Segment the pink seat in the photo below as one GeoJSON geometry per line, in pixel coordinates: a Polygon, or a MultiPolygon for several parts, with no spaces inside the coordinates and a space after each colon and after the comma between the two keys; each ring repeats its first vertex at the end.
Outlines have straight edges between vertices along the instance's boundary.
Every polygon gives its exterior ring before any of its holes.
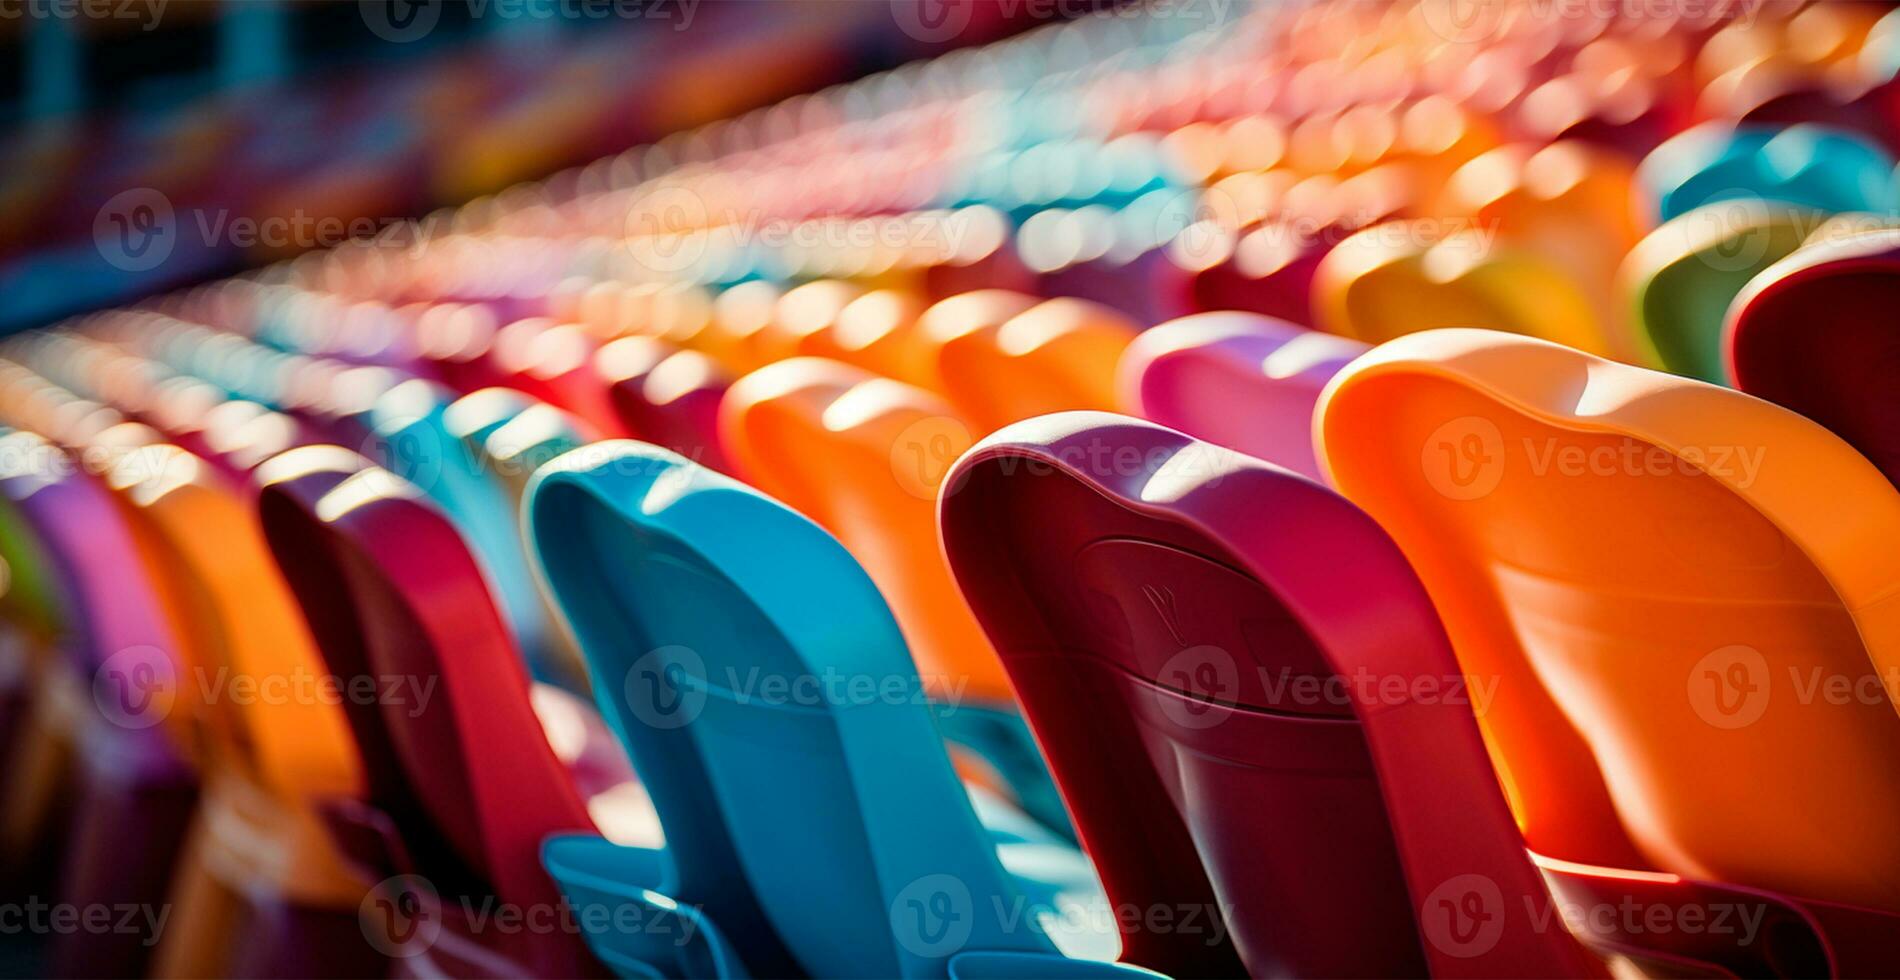
{"type": "Polygon", "coordinates": [[[1312,440],[1312,412],[1322,388],[1343,365],[1369,348],[1358,341],[1306,329],[1273,317],[1241,312],[1209,312],[1162,323],[1139,336],[1124,353],[1117,370],[1118,399],[1124,410],[1205,440],[1282,465],[1311,479],[1322,480],[1312,440]]]}
{"type": "Polygon", "coordinates": [[[697,351],[676,348],[662,340],[644,336],[628,336],[607,343],[595,354],[595,365],[624,428],[644,441],[667,448],[701,464],[725,473],[731,470],[719,446],[717,421],[720,402],[733,379],[715,360],[697,351]]]}
{"type": "Polygon", "coordinates": [[[1460,669],[1428,598],[1397,548],[1368,517],[1335,493],[1286,471],[1143,421],[1076,411],[1011,425],[975,446],[952,470],[939,512],[944,545],[959,583],[1000,654],[1114,906],[1225,909],[1232,944],[1210,944],[1206,935],[1123,924],[1126,961],[1180,975],[1315,976],[1572,976],[1600,974],[1600,964],[1563,929],[1539,928],[1532,911],[1547,897],[1493,775],[1460,669]]]}

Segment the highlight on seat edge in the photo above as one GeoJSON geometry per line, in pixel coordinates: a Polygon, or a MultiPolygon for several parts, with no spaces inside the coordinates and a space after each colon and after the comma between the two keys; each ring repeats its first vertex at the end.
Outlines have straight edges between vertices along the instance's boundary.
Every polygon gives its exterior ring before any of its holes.
{"type": "Polygon", "coordinates": [[[1883,0],[119,0],[0,0],[0,978],[895,980],[1900,977],[1900,9],[1883,0]]]}

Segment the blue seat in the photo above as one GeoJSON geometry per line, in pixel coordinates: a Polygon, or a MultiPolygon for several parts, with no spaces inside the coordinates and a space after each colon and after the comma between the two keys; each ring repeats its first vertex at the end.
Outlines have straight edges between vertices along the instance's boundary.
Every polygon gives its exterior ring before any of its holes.
{"type": "MultiPolygon", "coordinates": [[[[805,975],[939,977],[1004,968],[1019,976],[1152,975],[1108,962],[1120,946],[1108,917],[1074,913],[1105,909],[1092,868],[1079,853],[992,798],[973,804],[949,760],[901,634],[871,580],[838,542],[811,521],[750,488],[649,444],[616,440],[553,461],[531,481],[526,508],[532,549],[590,664],[599,700],[654,798],[674,861],[667,894],[708,905],[714,889],[744,890],[805,975]],[[978,810],[994,811],[995,829],[986,828],[978,810]]],[[[599,891],[601,872],[579,881],[575,851],[605,843],[552,841],[543,856],[578,904],[577,887],[599,891]]],[[[713,912],[736,941],[749,934],[713,912]]]]}
{"type": "Polygon", "coordinates": [[[1653,150],[1639,167],[1637,178],[1658,211],[1658,222],[1667,221],[1707,204],[1741,200],[1777,202],[1828,213],[1863,212],[1890,214],[1900,211],[1900,186],[1895,179],[1895,161],[1883,148],[1856,133],[1811,123],[1788,127],[1710,122],[1682,132],[1653,150]]]}
{"type": "Polygon", "coordinates": [[[418,487],[446,512],[475,553],[496,594],[505,619],[536,681],[562,680],[554,656],[555,632],[528,566],[514,502],[505,485],[467,448],[461,433],[451,428],[449,410],[459,397],[450,389],[432,381],[412,380],[400,384],[379,398],[369,413],[373,452],[380,465],[418,487]]]}

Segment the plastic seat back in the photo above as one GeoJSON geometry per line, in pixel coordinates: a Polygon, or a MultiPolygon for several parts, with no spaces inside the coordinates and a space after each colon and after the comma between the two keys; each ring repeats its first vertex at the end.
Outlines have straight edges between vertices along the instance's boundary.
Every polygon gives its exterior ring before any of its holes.
{"type": "Polygon", "coordinates": [[[969,421],[987,431],[1038,414],[1067,409],[1109,409],[1114,407],[1114,365],[1140,328],[1125,316],[1101,304],[1070,298],[1037,301],[1034,297],[1000,290],[984,290],[943,300],[924,313],[919,324],[934,352],[935,374],[943,392],[969,421]]]}
{"type": "Polygon", "coordinates": [[[1710,204],[1741,199],[1752,199],[1825,212],[1900,210],[1900,185],[1895,185],[1895,161],[1886,151],[1858,134],[1824,125],[1775,126],[1714,121],[1686,130],[1660,145],[1642,161],[1636,176],[1663,222],[1710,204]]]}
{"type": "Polygon", "coordinates": [[[1849,446],[1807,419],[1748,395],[1602,360],[1558,346],[1484,331],[1456,329],[1407,338],[1370,353],[1337,376],[1319,407],[1322,458],[1337,486],[1389,530],[1426,583],[1467,671],[1500,678],[1514,699],[1499,698],[1482,720],[1533,848],[1553,856],[1617,864],[1565,852],[1585,821],[1620,824],[1645,856],[1664,871],[1893,911],[1900,903],[1900,843],[1886,830],[1900,806],[1900,721],[1879,678],[1900,662],[1900,554],[1874,544],[1900,533],[1900,495],[1849,446]],[[1535,672],[1550,701],[1514,700],[1535,672]],[[1844,701],[1815,694],[1818,683],[1860,690],[1844,701]],[[1590,797],[1604,785],[1613,809],[1590,797]]]}
{"type": "Polygon", "coordinates": [[[830,357],[858,368],[931,390],[938,390],[931,348],[924,337],[918,322],[932,304],[914,292],[896,289],[878,289],[865,293],[839,311],[832,330],[823,335],[825,350],[818,350],[816,341],[803,345],[800,354],[830,357]]]}
{"type": "Polygon", "coordinates": [[[626,428],[642,440],[671,450],[723,473],[730,467],[720,450],[717,432],[718,407],[732,378],[716,361],[696,351],[678,349],[655,337],[623,337],[604,345],[596,356],[597,369],[610,386],[610,397],[626,428]]]}
{"type": "Polygon", "coordinates": [[[1824,425],[1856,448],[1900,487],[1900,395],[1893,382],[1900,359],[1900,331],[1893,328],[1890,313],[1900,301],[1900,230],[1882,230],[1801,249],[1754,278],[1729,309],[1725,341],[1730,375],[1739,389],[1791,408],[1824,425]]]}
{"type": "MultiPolygon", "coordinates": [[[[300,584],[326,612],[347,604],[356,635],[342,639],[341,662],[360,658],[366,673],[345,675],[352,684],[367,676],[377,685],[382,727],[435,832],[449,837],[461,859],[503,900],[523,908],[552,908],[560,894],[541,866],[540,847],[550,834],[595,830],[585,802],[562,765],[531,702],[529,681],[518,653],[509,641],[479,567],[451,521],[424,500],[421,491],[380,469],[365,466],[331,487],[307,511],[288,490],[275,491],[272,515],[282,542],[306,541],[316,547],[282,555],[306,564],[300,584]]],[[[574,972],[587,962],[576,936],[530,930],[501,942],[537,971],[574,972]]]]}
{"type": "Polygon", "coordinates": [[[1358,231],[1329,251],[1316,270],[1313,285],[1314,326],[1368,343],[1378,343],[1413,332],[1440,327],[1472,325],[1543,338],[1594,351],[1608,350],[1608,336],[1580,285],[1558,267],[1530,253],[1488,239],[1476,228],[1445,234],[1443,222],[1387,222],[1358,231]]]}
{"type": "Polygon", "coordinates": [[[1635,353],[1637,363],[1715,383],[1727,381],[1722,352],[1722,326],[1730,303],[1756,275],[1797,249],[1823,219],[1820,214],[1752,200],[1733,200],[1709,205],[1671,220],[1645,237],[1624,261],[1621,288],[1631,303],[1630,334],[1623,346],[1635,353]]]}
{"type": "MultiPolygon", "coordinates": [[[[474,551],[495,592],[506,622],[537,676],[549,676],[556,668],[550,652],[555,628],[532,579],[518,528],[514,499],[504,481],[467,445],[448,411],[459,399],[451,390],[434,383],[417,380],[393,388],[373,407],[374,449],[383,468],[424,491],[455,522],[474,551]]],[[[496,387],[494,397],[516,412],[531,403],[526,395],[496,387]]]]}
{"type": "Polygon", "coordinates": [[[1539,930],[1530,911],[1545,895],[1494,778],[1472,714],[1474,702],[1429,601],[1395,546],[1365,515],[1337,495],[1287,471],[1142,421],[1100,413],[1063,413],[1008,427],[980,443],[959,462],[941,509],[944,544],[960,581],[1004,659],[1115,904],[1222,909],[1232,928],[1231,946],[1186,929],[1145,933],[1140,923],[1123,923],[1130,960],[1164,972],[1200,976],[1233,971],[1236,951],[1253,976],[1483,975],[1588,975],[1597,965],[1563,930],[1539,930]],[[1482,949],[1437,901],[1480,879],[1491,885],[1483,900],[1499,921],[1482,949]],[[1116,468],[1090,461],[1113,457],[1143,459],[1140,467],[1116,468]]]}
{"type": "Polygon", "coordinates": [[[1346,363],[1368,348],[1363,344],[1255,314],[1220,312],[1193,315],[1163,323],[1142,334],[1129,346],[1118,367],[1119,403],[1124,410],[1232,449],[1276,463],[1316,480],[1320,478],[1312,440],[1312,410],[1325,383],[1346,363]]]}
{"type": "Polygon", "coordinates": [[[876,583],[896,616],[929,692],[946,700],[963,696],[1007,703],[1012,695],[999,663],[956,589],[936,543],[933,502],[944,474],[970,442],[969,430],[951,406],[921,390],[822,358],[794,358],[747,375],[732,386],[721,409],[722,440],[741,477],[819,523],[842,541],[876,583]]]}
{"type": "MultiPolygon", "coordinates": [[[[1015,895],[947,759],[898,629],[871,580],[841,546],[818,526],[757,492],[645,443],[617,442],[559,460],[537,476],[528,503],[535,549],[564,612],[575,625],[596,676],[625,680],[602,697],[659,801],[688,779],[715,804],[733,857],[775,930],[808,974],[820,976],[943,976],[949,956],[963,948],[1045,950],[1048,942],[1032,929],[1009,929],[997,914],[1015,895]],[[912,902],[934,915],[946,895],[956,933],[938,934],[951,923],[913,919],[912,902]]],[[[711,869],[691,867],[701,849],[680,856],[682,874],[711,869]]],[[[709,825],[680,830],[695,837],[716,831],[709,825]]]]}

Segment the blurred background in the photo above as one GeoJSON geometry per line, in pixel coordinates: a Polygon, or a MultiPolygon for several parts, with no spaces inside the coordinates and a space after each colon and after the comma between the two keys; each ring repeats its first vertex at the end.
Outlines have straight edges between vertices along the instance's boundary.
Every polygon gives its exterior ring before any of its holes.
{"type": "Polygon", "coordinates": [[[0,332],[11,332],[342,241],[718,119],[956,47],[993,40],[1043,21],[1076,16],[1106,4],[1090,0],[0,0],[0,297],[0,332]]]}

